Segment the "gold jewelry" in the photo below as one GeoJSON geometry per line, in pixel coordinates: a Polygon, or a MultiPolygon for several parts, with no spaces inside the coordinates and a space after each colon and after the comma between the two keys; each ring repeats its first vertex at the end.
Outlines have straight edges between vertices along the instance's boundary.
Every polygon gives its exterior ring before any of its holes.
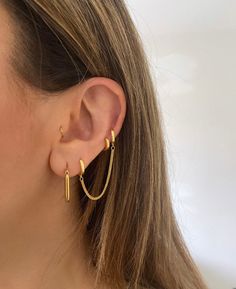
{"type": "MultiPolygon", "coordinates": [[[[111,142],[108,138],[104,138],[105,144],[104,150],[109,150],[107,149],[111,148],[110,162],[109,163],[108,173],[105,185],[102,192],[99,196],[92,196],[88,191],[85,185],[83,175],[85,171],[85,168],[84,163],[82,159],[80,159],[80,167],[81,169],[79,177],[83,189],[87,196],[92,200],[97,200],[101,198],[104,194],[108,185],[111,173],[112,165],[114,156],[115,144],[115,134],[113,128],[111,131],[111,142]]],[[[67,165],[65,172],[65,180],[64,182],[65,198],[68,203],[70,200],[70,178],[68,166],[68,162],[67,165]]],[[[61,126],[60,127],[59,129],[60,131],[63,139],[63,130],[61,126]]]]}
{"type": "MultiPolygon", "coordinates": [[[[68,162],[66,165],[66,169],[64,173],[65,177],[64,178],[64,188],[65,198],[66,202],[69,202],[70,200],[70,176],[68,168],[68,162]]],[[[64,137],[62,125],[61,127],[60,125],[59,130],[61,134],[61,140],[64,137]]]]}
{"type": "Polygon", "coordinates": [[[65,197],[67,202],[71,201],[70,200],[70,177],[68,168],[68,164],[67,163],[67,167],[65,171],[65,184],[64,182],[65,188],[65,197]]]}
{"type": "Polygon", "coordinates": [[[105,146],[104,150],[106,150],[110,147],[111,149],[111,152],[109,166],[108,173],[105,185],[101,194],[97,196],[92,196],[88,191],[85,185],[83,175],[85,171],[85,168],[84,163],[82,159],[80,159],[80,167],[81,169],[80,176],[79,178],[82,185],[82,187],[87,196],[92,200],[97,200],[101,198],[104,194],[108,185],[109,180],[110,178],[112,166],[114,154],[115,147],[114,142],[115,144],[115,134],[113,128],[111,131],[112,140],[111,141],[111,147],[110,144],[110,142],[108,138],[105,138],[105,146]]]}

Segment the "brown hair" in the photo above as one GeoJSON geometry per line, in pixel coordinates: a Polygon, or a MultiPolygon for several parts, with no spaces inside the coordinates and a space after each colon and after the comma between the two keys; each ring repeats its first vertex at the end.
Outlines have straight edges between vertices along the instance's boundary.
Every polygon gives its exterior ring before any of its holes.
{"type": "MultiPolygon", "coordinates": [[[[7,0],[5,5],[20,25],[16,25],[19,33],[11,60],[12,65],[19,76],[33,87],[39,88],[48,93],[48,97],[52,94],[66,89],[93,76],[101,76],[110,78],[118,82],[123,88],[126,96],[127,110],[123,126],[116,140],[116,150],[110,182],[105,195],[96,202],[90,202],[78,188],[83,211],[83,221],[86,225],[91,247],[93,259],[97,269],[98,278],[107,278],[113,288],[124,288],[125,284],[133,288],[186,289],[206,289],[204,282],[183,240],[172,209],[168,180],[165,145],[159,105],[156,98],[156,92],[152,82],[147,60],[141,41],[123,0],[53,0],[7,0]],[[20,61],[17,55],[20,48],[23,53],[20,61]]],[[[86,182],[90,185],[89,189],[93,192],[101,192],[107,173],[108,153],[100,153],[87,168],[85,174],[86,182]]]]}

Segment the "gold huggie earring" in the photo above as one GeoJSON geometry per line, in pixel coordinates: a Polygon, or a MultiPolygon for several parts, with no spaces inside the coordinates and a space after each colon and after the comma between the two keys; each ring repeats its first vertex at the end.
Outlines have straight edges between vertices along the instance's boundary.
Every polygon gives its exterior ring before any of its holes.
{"type": "Polygon", "coordinates": [[[108,173],[105,185],[102,192],[99,196],[92,196],[88,191],[85,185],[83,176],[85,169],[84,163],[82,159],[80,159],[80,165],[81,171],[80,176],[79,178],[82,185],[82,187],[87,196],[92,200],[97,200],[101,198],[105,192],[110,178],[112,166],[114,154],[115,147],[114,142],[115,144],[115,134],[113,128],[111,131],[111,135],[112,139],[111,142],[111,146],[110,146],[110,142],[108,138],[105,138],[105,146],[104,150],[108,150],[109,148],[109,147],[111,148],[111,152],[109,166],[108,173]]]}

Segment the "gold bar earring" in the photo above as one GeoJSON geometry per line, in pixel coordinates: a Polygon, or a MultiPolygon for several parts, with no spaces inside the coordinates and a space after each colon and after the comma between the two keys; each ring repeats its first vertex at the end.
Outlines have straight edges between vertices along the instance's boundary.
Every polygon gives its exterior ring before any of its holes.
{"type": "Polygon", "coordinates": [[[67,165],[67,169],[65,171],[65,197],[67,202],[71,201],[70,200],[70,177],[68,167],[67,165]]]}
{"type": "MultiPolygon", "coordinates": [[[[70,200],[70,176],[68,168],[68,163],[67,163],[65,172],[64,175],[65,173],[64,180],[64,188],[65,198],[66,202],[69,202],[70,200]]],[[[61,134],[61,140],[64,136],[63,129],[61,125],[59,128],[59,130],[61,134]]]]}

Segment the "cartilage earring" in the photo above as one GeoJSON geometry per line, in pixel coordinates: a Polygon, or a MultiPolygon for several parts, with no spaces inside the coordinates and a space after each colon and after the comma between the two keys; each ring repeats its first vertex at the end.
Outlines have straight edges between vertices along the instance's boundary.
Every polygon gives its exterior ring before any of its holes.
{"type": "Polygon", "coordinates": [[[111,131],[111,143],[110,140],[107,138],[105,138],[105,145],[104,150],[108,150],[110,146],[111,149],[110,160],[109,164],[108,173],[104,187],[100,195],[96,196],[92,196],[88,191],[85,185],[83,175],[85,171],[85,167],[84,163],[82,159],[80,159],[80,169],[81,169],[79,178],[83,189],[89,199],[93,200],[97,200],[101,198],[104,194],[108,185],[111,173],[112,166],[113,162],[115,147],[115,134],[113,128],[111,131]]]}

